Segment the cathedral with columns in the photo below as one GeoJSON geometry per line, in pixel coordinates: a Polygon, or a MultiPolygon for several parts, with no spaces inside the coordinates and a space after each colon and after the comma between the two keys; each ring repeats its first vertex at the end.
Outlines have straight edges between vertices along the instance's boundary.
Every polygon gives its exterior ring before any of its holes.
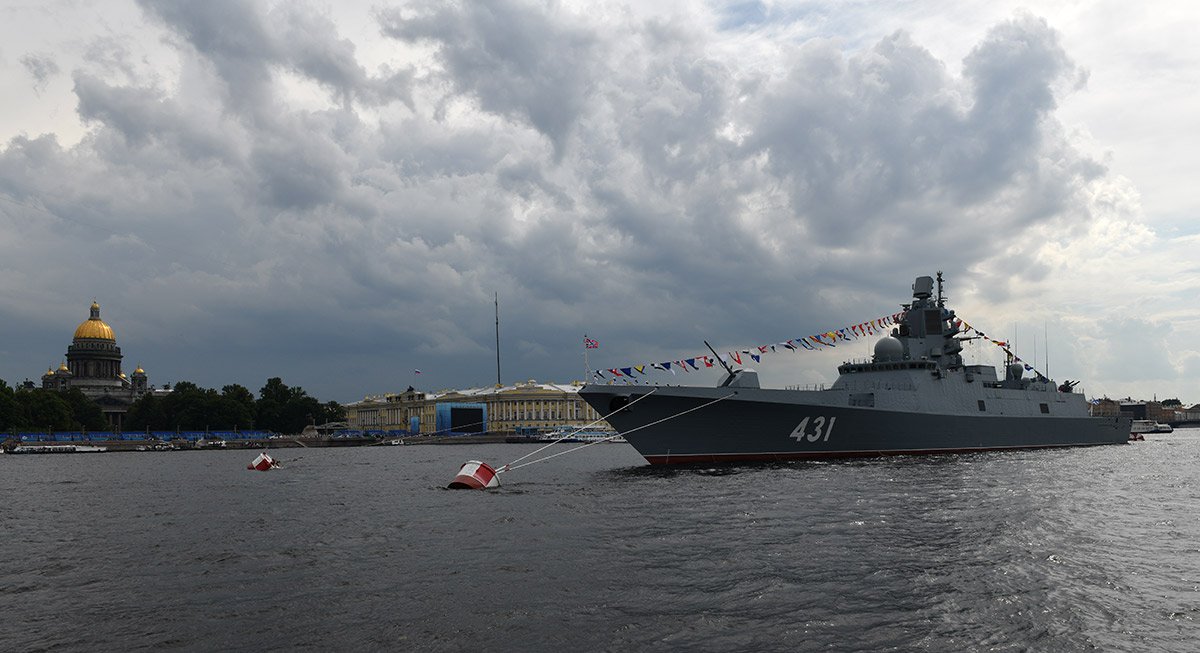
{"type": "Polygon", "coordinates": [[[66,359],[57,370],[49,369],[42,377],[42,388],[63,391],[76,387],[99,405],[111,426],[120,429],[124,426],[124,417],[132,403],[149,391],[148,377],[140,365],[129,377],[121,369],[122,353],[117,345],[113,329],[100,318],[100,304],[93,302],[90,309],[90,316],[76,328],[73,340],[66,353],[66,359]]]}

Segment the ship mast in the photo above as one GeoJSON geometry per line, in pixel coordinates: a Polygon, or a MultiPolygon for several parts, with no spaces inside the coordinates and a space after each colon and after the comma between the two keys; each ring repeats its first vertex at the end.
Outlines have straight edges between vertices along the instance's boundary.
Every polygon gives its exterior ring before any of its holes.
{"type": "Polygon", "coordinates": [[[496,371],[497,375],[496,382],[496,387],[501,387],[500,351],[499,328],[498,305],[498,290],[495,295],[495,315],[496,337],[496,371]]]}

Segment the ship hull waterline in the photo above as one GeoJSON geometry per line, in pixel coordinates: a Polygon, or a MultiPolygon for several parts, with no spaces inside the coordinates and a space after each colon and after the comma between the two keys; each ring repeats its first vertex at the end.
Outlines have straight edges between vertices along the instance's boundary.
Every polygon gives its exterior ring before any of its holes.
{"type": "Polygon", "coordinates": [[[606,420],[652,465],[702,463],[810,460],[901,455],[922,455],[1128,444],[1130,421],[1128,417],[1022,416],[983,413],[979,415],[897,411],[830,404],[845,394],[756,389],[700,388],[637,388],[590,385],[580,390],[580,396],[601,414],[610,414],[606,420]],[[613,413],[614,401],[634,404],[613,413]],[[637,400],[652,389],[655,395],[637,400]],[[727,399],[699,408],[723,396],[727,399]]]}

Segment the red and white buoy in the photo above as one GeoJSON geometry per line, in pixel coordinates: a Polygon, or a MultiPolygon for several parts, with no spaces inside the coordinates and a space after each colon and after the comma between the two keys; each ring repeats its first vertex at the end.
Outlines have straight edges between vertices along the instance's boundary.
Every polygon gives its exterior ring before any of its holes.
{"type": "Polygon", "coordinates": [[[251,470],[264,471],[279,467],[279,463],[264,452],[263,452],[258,455],[252,463],[247,466],[247,469],[251,470]]]}
{"type": "Polygon", "coordinates": [[[448,489],[483,489],[500,487],[496,470],[486,463],[479,461],[471,460],[463,464],[453,481],[448,485],[448,489]]]}

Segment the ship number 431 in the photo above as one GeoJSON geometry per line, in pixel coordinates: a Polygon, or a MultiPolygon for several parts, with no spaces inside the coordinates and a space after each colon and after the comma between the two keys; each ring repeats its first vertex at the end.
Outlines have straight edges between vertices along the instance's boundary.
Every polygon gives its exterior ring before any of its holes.
{"type": "Polygon", "coordinates": [[[796,427],[789,436],[799,442],[806,440],[810,442],[824,441],[828,441],[837,417],[832,417],[827,420],[824,416],[818,416],[814,418],[805,417],[796,427]]]}

